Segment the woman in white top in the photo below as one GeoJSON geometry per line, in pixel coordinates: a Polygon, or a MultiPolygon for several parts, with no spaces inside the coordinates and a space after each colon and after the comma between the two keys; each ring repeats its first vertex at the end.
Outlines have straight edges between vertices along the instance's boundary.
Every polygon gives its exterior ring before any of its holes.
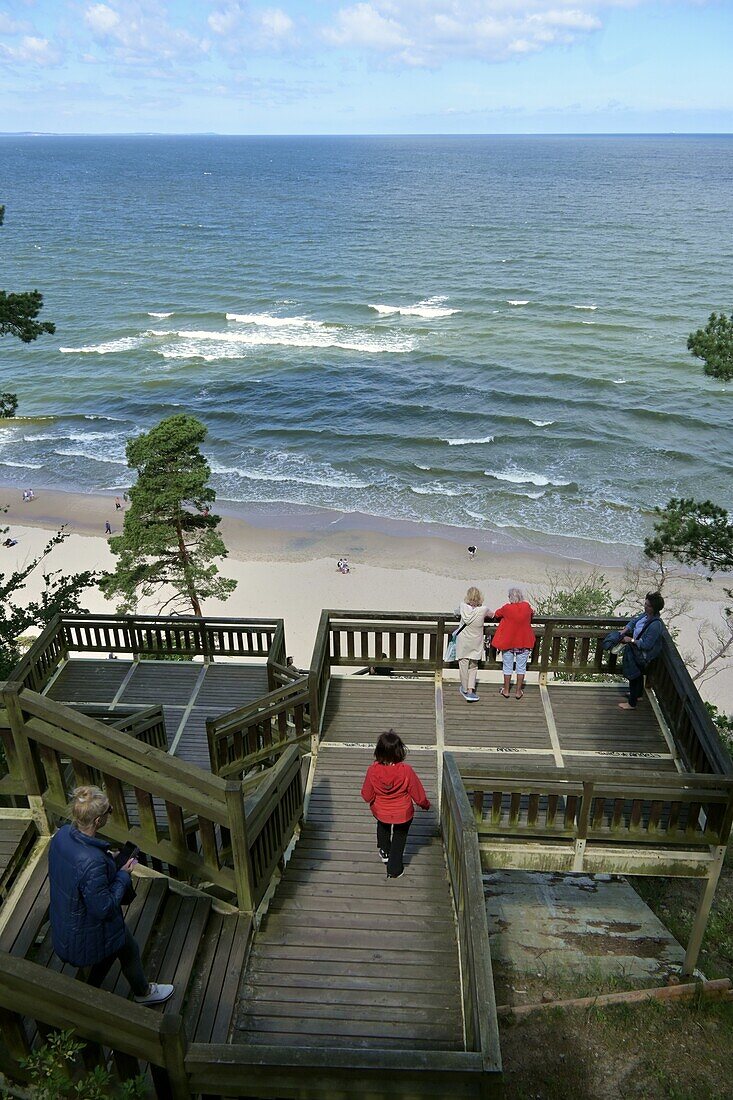
{"type": "Polygon", "coordinates": [[[456,638],[456,652],[459,665],[461,682],[460,693],[467,702],[478,701],[479,697],[475,692],[478,662],[484,658],[484,621],[490,614],[489,608],[484,605],[482,593],[475,587],[470,587],[457,612],[462,617],[456,638]]]}

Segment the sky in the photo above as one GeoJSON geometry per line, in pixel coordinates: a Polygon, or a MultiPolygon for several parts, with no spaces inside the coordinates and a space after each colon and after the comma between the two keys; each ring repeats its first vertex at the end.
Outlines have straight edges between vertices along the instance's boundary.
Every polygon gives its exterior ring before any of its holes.
{"type": "Polygon", "coordinates": [[[733,132],[733,0],[272,0],[261,3],[245,0],[0,0],[0,131],[72,133],[377,134],[733,132]]]}

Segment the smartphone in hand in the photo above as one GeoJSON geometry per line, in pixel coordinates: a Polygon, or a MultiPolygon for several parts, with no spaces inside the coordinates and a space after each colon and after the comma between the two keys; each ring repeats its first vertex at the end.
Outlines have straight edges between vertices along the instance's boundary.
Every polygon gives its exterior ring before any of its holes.
{"type": "Polygon", "coordinates": [[[115,863],[118,870],[124,867],[130,859],[137,858],[140,850],[139,847],[131,842],[127,842],[115,857],[115,863]]]}

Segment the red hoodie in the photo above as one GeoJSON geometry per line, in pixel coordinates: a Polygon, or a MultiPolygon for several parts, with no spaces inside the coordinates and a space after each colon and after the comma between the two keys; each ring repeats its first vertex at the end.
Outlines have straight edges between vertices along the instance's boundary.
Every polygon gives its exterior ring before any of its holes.
{"type": "Polygon", "coordinates": [[[420,780],[411,766],[404,763],[384,764],[375,761],[367,771],[361,791],[362,798],[369,804],[375,818],[387,824],[399,824],[412,820],[414,815],[413,802],[425,810],[430,809],[430,803],[420,780]]]}

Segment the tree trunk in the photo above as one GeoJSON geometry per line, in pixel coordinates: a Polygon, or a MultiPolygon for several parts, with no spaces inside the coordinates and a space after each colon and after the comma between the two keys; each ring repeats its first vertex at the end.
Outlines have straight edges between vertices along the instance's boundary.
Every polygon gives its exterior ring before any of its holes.
{"type": "Polygon", "coordinates": [[[198,597],[189,574],[190,558],[187,550],[185,544],[182,527],[179,519],[176,519],[176,529],[178,538],[179,550],[182,562],[184,575],[188,597],[191,603],[194,615],[198,617],[202,617],[202,612],[198,597]]]}

